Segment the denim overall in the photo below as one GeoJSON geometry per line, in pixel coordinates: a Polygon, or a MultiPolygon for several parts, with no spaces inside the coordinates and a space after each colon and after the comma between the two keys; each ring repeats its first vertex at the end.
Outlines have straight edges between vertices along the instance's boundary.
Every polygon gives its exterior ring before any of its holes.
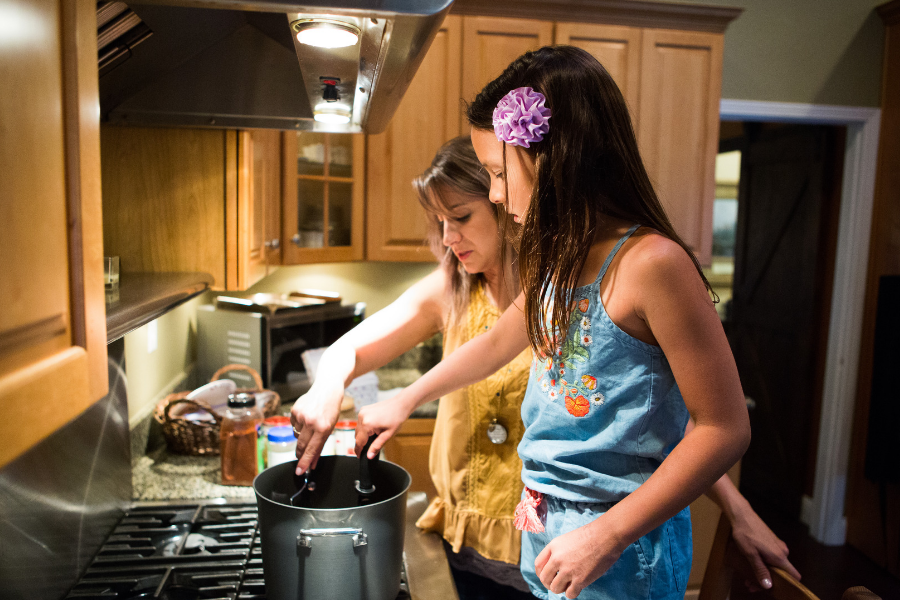
{"type": "MultiPolygon", "coordinates": [[[[546,511],[543,533],[522,532],[521,570],[534,595],[545,599],[566,597],[550,593],[535,576],[534,559],[550,540],[591,522],[646,481],[682,437],[689,416],[667,360],[659,347],[637,340],[620,329],[611,321],[600,300],[599,286],[614,256],[638,226],[634,226],[621,238],[606,259],[594,283],[572,290],[575,308],[567,336],[556,355],[543,361],[535,357],[521,411],[526,430],[517,450],[523,462],[522,478],[526,487],[543,494],[546,511]]],[[[691,564],[692,549],[690,516],[688,507],[628,547],[612,567],[578,596],[584,600],[682,599],[691,564]]]]}

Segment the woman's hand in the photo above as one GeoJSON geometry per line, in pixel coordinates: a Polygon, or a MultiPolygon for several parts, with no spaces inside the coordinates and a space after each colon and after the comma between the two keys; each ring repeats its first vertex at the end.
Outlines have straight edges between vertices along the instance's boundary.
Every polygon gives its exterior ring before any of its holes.
{"type": "Polygon", "coordinates": [[[758,591],[762,589],[768,589],[772,587],[772,578],[767,566],[779,567],[787,572],[797,580],[801,578],[800,574],[788,560],[788,548],[747,504],[744,509],[736,513],[731,517],[732,527],[732,536],[740,552],[749,562],[755,577],[757,581],[748,580],[744,582],[750,591],[758,591]]]}
{"type": "Polygon", "coordinates": [[[613,565],[627,546],[609,528],[605,528],[602,516],[590,524],[573,530],[550,541],[535,559],[535,571],[540,580],[546,588],[555,594],[563,594],[570,599],[576,598],[584,588],[594,582],[613,565]]]}
{"type": "Polygon", "coordinates": [[[402,423],[408,418],[415,406],[410,407],[404,400],[406,393],[402,392],[388,400],[365,406],[358,413],[355,443],[355,452],[358,457],[371,435],[379,436],[372,442],[367,454],[370,459],[374,458],[385,444],[396,432],[402,423]]]}
{"type": "Polygon", "coordinates": [[[314,469],[322,450],[338,419],[340,412],[340,405],[343,398],[343,386],[333,386],[328,390],[314,386],[310,391],[297,399],[292,408],[290,418],[297,440],[296,455],[298,459],[296,474],[301,475],[308,469],[314,469]]]}

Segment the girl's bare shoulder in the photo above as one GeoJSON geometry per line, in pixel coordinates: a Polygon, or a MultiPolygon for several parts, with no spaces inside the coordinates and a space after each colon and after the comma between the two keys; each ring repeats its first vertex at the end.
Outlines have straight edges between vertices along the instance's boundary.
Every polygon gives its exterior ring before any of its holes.
{"type": "Polygon", "coordinates": [[[673,301],[689,297],[711,303],[704,283],[691,257],[686,250],[673,240],[649,228],[642,228],[633,235],[632,242],[622,258],[622,271],[632,281],[639,282],[643,297],[648,300],[664,300],[673,301]]]}

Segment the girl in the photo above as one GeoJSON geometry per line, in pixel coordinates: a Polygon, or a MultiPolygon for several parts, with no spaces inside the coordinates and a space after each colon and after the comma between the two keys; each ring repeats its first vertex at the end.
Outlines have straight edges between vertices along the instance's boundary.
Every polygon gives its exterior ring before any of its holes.
{"type": "Polygon", "coordinates": [[[417,405],[484,378],[530,345],[534,358],[521,413],[526,430],[518,448],[526,490],[517,512],[517,523],[524,528],[520,569],[537,597],[632,598],[682,598],[692,556],[688,504],[712,485],[744,452],[751,437],[744,399],[733,358],[709,294],[710,289],[694,256],[673,230],[643,168],[624,98],[609,75],[591,55],[573,47],[546,47],[520,57],[482,91],[467,110],[476,154],[491,176],[490,201],[503,204],[522,228],[519,243],[519,273],[523,291],[490,331],[471,340],[391,401],[365,407],[358,417],[357,452],[371,434],[379,434],[368,453],[373,457],[417,405]],[[684,436],[689,412],[696,426],[684,436]]]}
{"type": "MultiPolygon", "coordinates": [[[[345,385],[357,376],[381,366],[440,331],[444,333],[444,357],[476,335],[490,329],[518,292],[512,269],[513,257],[501,255],[500,222],[508,218],[500,206],[488,202],[489,180],[467,136],[451,140],[439,150],[428,170],[413,182],[428,217],[432,248],[442,267],[413,286],[388,307],[371,316],[331,346],[322,357],[313,388],[296,402],[290,415],[297,434],[298,474],[314,464],[337,420],[345,385]]],[[[519,414],[528,376],[529,356],[525,352],[495,369],[496,373],[456,393],[446,395],[440,402],[430,453],[430,472],[438,493],[416,525],[442,535],[457,590],[462,600],[532,598],[519,570],[520,536],[513,524],[514,509],[519,499],[521,463],[515,450],[524,430],[519,414]]]]}

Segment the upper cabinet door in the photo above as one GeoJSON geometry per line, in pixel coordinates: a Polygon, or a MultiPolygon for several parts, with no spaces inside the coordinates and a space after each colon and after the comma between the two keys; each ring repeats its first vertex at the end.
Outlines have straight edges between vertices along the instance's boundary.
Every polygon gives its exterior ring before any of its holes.
{"type": "Polygon", "coordinates": [[[501,74],[510,63],[527,51],[536,49],[553,43],[553,22],[527,19],[467,16],[463,18],[463,98],[470,103],[484,86],[501,74]]]}
{"type": "Polygon", "coordinates": [[[269,266],[281,264],[281,228],[282,180],[281,172],[282,152],[282,132],[274,130],[252,130],[243,132],[239,135],[238,180],[238,191],[243,197],[239,205],[241,211],[237,226],[238,256],[242,262],[239,270],[245,274],[244,281],[238,283],[241,290],[251,286],[269,273],[269,266]]]}
{"type": "Polygon", "coordinates": [[[413,178],[425,170],[442,144],[466,130],[462,125],[460,78],[461,44],[461,17],[447,16],[386,131],[367,138],[367,259],[390,261],[434,261],[433,256],[426,245],[427,221],[412,185],[413,178]]]}
{"type": "Polygon", "coordinates": [[[28,422],[9,417],[0,424],[0,466],[5,465],[83,412],[106,393],[108,383],[102,261],[103,257],[100,190],[96,26],[96,4],[86,0],[13,0],[6,13],[28,19],[17,35],[5,35],[0,47],[0,67],[6,92],[0,95],[0,165],[0,217],[3,223],[0,245],[3,267],[0,290],[0,405],[8,414],[28,408],[28,422]]]}
{"type": "Polygon", "coordinates": [[[303,131],[285,133],[283,140],[283,250],[283,264],[295,264],[361,260],[364,253],[363,245],[365,166],[365,140],[362,134],[339,134],[303,131]]]}
{"type": "Polygon", "coordinates": [[[639,104],[642,32],[639,28],[612,25],[571,23],[566,22],[556,24],[555,43],[570,45],[584,49],[592,55],[606,68],[622,92],[628,105],[635,127],[637,127],[639,104]]]}
{"type": "Polygon", "coordinates": [[[641,64],[640,122],[638,132],[641,152],[653,183],[676,231],[693,250],[703,266],[711,264],[715,157],[717,153],[721,80],[723,35],[719,34],[648,29],[643,32],[641,64]]]}

